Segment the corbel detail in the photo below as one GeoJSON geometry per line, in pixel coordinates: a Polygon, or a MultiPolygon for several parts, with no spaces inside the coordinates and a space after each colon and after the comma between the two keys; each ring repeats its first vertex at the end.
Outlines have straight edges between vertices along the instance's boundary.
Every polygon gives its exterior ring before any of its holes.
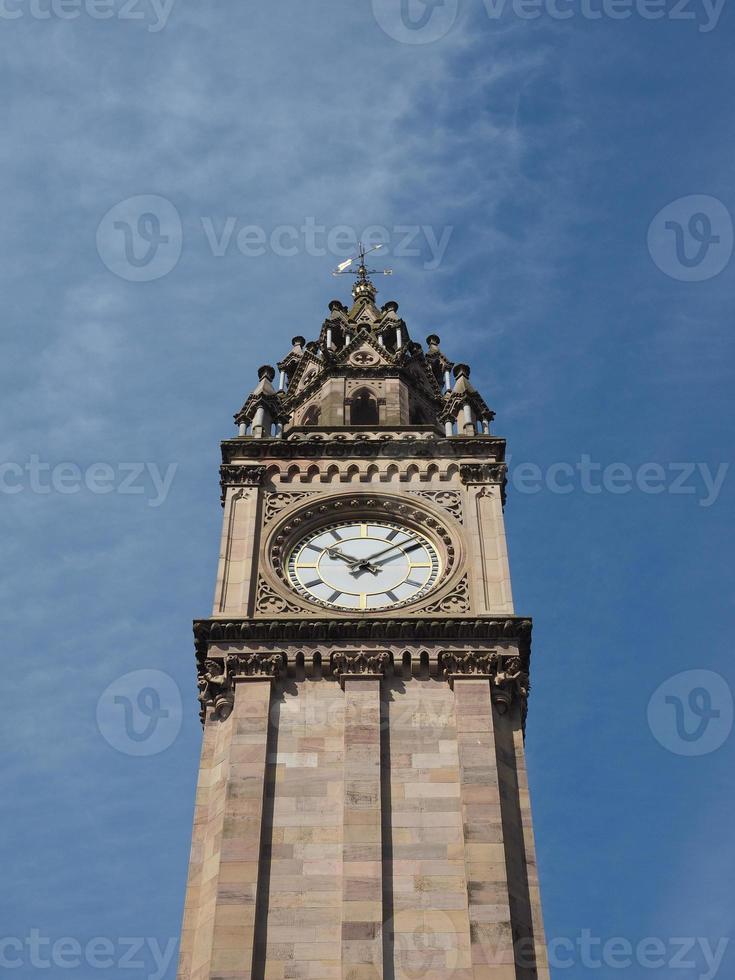
{"type": "Polygon", "coordinates": [[[334,651],[330,658],[330,665],[331,673],[338,678],[343,691],[345,679],[373,679],[382,680],[391,661],[390,653],[386,652],[371,654],[339,652],[334,651]]]}
{"type": "Polygon", "coordinates": [[[235,685],[240,682],[263,680],[275,681],[285,671],[286,663],[284,654],[238,654],[226,656],[224,662],[213,659],[207,659],[200,665],[197,685],[199,692],[198,699],[201,705],[200,718],[204,724],[207,708],[212,708],[214,718],[224,722],[233,711],[235,696],[235,685]]]}
{"type": "Polygon", "coordinates": [[[221,503],[224,507],[227,488],[232,486],[243,487],[258,487],[262,485],[265,477],[266,467],[262,465],[258,466],[229,464],[223,464],[220,468],[221,503]]]}
{"type": "Polygon", "coordinates": [[[505,714],[510,706],[516,701],[520,704],[522,717],[525,721],[530,684],[528,671],[524,668],[521,658],[517,656],[502,656],[496,653],[478,652],[471,651],[466,653],[450,652],[440,652],[438,660],[439,674],[445,678],[453,689],[455,680],[469,678],[486,679],[490,682],[492,691],[491,697],[500,714],[505,714]]]}

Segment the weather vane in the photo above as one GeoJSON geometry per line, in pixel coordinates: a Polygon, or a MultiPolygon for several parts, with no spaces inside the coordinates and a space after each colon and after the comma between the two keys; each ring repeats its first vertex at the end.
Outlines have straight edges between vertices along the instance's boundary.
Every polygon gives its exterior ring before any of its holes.
{"type": "Polygon", "coordinates": [[[365,265],[365,259],[366,255],[384,247],[381,243],[367,250],[362,242],[358,242],[358,256],[346,260],[340,263],[332,273],[334,276],[343,275],[351,275],[356,276],[359,282],[366,282],[368,275],[392,275],[392,269],[367,269],[365,265]],[[357,270],[351,268],[356,261],[360,260],[357,270]]]}

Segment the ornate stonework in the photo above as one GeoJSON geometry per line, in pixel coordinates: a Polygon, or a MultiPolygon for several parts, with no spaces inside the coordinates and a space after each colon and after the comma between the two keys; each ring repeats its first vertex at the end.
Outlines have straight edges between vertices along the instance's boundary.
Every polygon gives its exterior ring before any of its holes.
{"type": "Polygon", "coordinates": [[[347,676],[355,676],[368,675],[374,677],[383,677],[391,662],[391,658],[389,652],[381,652],[366,654],[361,652],[355,653],[344,651],[334,651],[330,657],[330,666],[332,675],[341,679],[347,676]]]}
{"type": "Polygon", "coordinates": [[[264,525],[270,523],[281,511],[298,502],[309,498],[311,494],[307,492],[267,492],[265,495],[264,515],[263,520],[264,525]]]}
{"type": "Polygon", "coordinates": [[[236,419],[239,434],[222,442],[221,489],[225,507],[213,614],[194,622],[198,696],[204,733],[178,980],[310,977],[355,980],[419,976],[468,980],[548,980],[524,757],[532,622],[514,612],[504,528],[505,441],[489,433],[494,414],[470,382],[470,366],[449,360],[436,333],[423,346],[412,339],[394,301],[378,306],[361,251],[351,306],[334,299],[313,340],[297,335],[276,369],[264,364],[236,419]]]}
{"type": "Polygon", "coordinates": [[[256,611],[260,613],[279,615],[287,613],[298,613],[304,611],[304,606],[288,600],[274,591],[272,587],[261,577],[258,582],[256,597],[256,611]]]}
{"type": "Polygon", "coordinates": [[[408,491],[413,495],[429,500],[446,511],[456,520],[460,523],[463,523],[463,514],[461,493],[454,491],[443,490],[445,491],[408,491]]]}
{"type": "Polygon", "coordinates": [[[455,614],[469,611],[470,605],[469,587],[467,578],[465,575],[449,593],[437,601],[424,606],[424,613],[440,613],[455,614]]]}
{"type": "Polygon", "coordinates": [[[522,659],[517,656],[502,656],[495,652],[479,651],[469,651],[462,653],[444,651],[439,656],[439,672],[451,683],[458,677],[478,676],[490,680],[492,687],[492,698],[501,713],[505,713],[516,698],[519,702],[524,720],[528,695],[530,690],[529,673],[524,667],[522,659]]]}
{"type": "Polygon", "coordinates": [[[198,682],[200,709],[200,718],[204,724],[207,709],[211,707],[214,719],[225,722],[232,712],[235,700],[235,685],[238,680],[262,677],[277,680],[285,668],[286,662],[283,654],[262,653],[262,654],[249,653],[225,656],[221,661],[214,658],[207,659],[199,665],[198,682]]]}
{"type": "Polygon", "coordinates": [[[266,466],[238,465],[223,464],[220,469],[221,502],[224,507],[227,487],[257,487],[261,485],[265,477],[266,471],[266,466]]]}
{"type": "Polygon", "coordinates": [[[412,458],[434,460],[447,458],[456,459],[476,456],[485,460],[489,454],[502,461],[505,451],[505,440],[489,437],[485,439],[468,438],[461,440],[442,438],[438,435],[428,438],[409,434],[380,438],[380,434],[367,434],[367,439],[356,439],[364,433],[352,433],[352,437],[341,440],[329,438],[302,437],[297,440],[289,439],[227,440],[222,443],[222,456],[225,463],[241,460],[264,459],[272,460],[310,458],[328,459],[351,458],[373,459],[381,456],[400,460],[412,458]]]}
{"type": "Polygon", "coordinates": [[[476,618],[445,616],[437,619],[406,618],[313,618],[280,618],[276,620],[247,619],[229,620],[219,618],[194,621],[195,648],[197,659],[201,662],[206,658],[212,644],[233,643],[325,643],[349,640],[381,640],[392,638],[407,642],[436,641],[443,646],[447,640],[463,641],[474,647],[476,641],[514,640],[526,670],[530,661],[532,624],[530,620],[519,617],[498,618],[492,617],[476,618]]]}
{"type": "Polygon", "coordinates": [[[460,465],[460,480],[465,484],[503,483],[506,479],[507,469],[505,463],[473,463],[460,465]]]}

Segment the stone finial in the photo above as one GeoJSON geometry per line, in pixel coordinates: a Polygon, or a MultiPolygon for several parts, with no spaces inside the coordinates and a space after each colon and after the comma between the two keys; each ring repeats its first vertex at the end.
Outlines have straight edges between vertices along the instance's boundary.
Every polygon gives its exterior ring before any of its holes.
{"type": "Polygon", "coordinates": [[[271,382],[274,380],[276,372],[274,368],[270,365],[264,365],[258,368],[258,377],[261,381],[265,378],[271,382]]]}
{"type": "Polygon", "coordinates": [[[458,379],[462,377],[469,378],[470,374],[470,368],[467,364],[461,363],[456,363],[453,371],[455,379],[458,379]]]}
{"type": "Polygon", "coordinates": [[[399,305],[396,301],[387,301],[381,308],[383,312],[391,312],[395,313],[398,311],[399,305]]]}
{"type": "Polygon", "coordinates": [[[438,352],[441,341],[439,336],[435,334],[430,334],[426,339],[426,343],[431,353],[438,352]]]}
{"type": "Polygon", "coordinates": [[[298,335],[292,338],[293,350],[298,353],[302,351],[303,348],[306,343],[305,337],[298,335]]]}
{"type": "Polygon", "coordinates": [[[332,312],[336,312],[347,313],[347,309],[341,301],[337,299],[333,299],[328,305],[329,310],[332,312]]]}

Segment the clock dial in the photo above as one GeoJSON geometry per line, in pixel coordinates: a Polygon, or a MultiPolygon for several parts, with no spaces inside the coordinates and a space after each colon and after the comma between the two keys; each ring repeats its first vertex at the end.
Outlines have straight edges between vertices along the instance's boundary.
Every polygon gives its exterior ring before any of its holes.
{"type": "Polygon", "coordinates": [[[437,583],[442,568],[436,547],[424,535],[397,523],[367,520],[335,523],[312,531],[295,545],[288,560],[288,578],[293,587],[319,604],[349,610],[363,611],[389,608],[422,597],[437,583]]]}

